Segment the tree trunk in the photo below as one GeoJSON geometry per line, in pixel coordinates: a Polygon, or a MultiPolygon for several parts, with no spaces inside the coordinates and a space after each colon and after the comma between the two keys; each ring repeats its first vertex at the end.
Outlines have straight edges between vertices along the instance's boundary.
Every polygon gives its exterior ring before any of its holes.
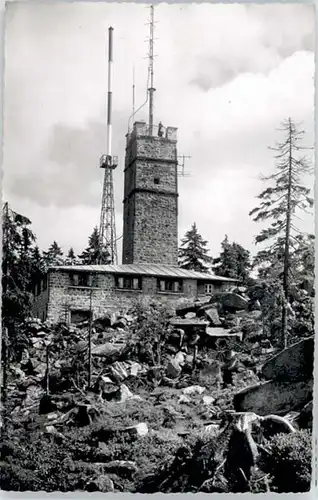
{"type": "Polygon", "coordinates": [[[284,264],[283,281],[284,301],[282,311],[282,324],[281,345],[282,349],[287,347],[287,330],[288,326],[287,315],[287,306],[289,298],[289,280],[290,258],[290,254],[289,250],[290,242],[291,216],[291,195],[292,173],[292,140],[291,121],[289,118],[289,157],[288,180],[287,203],[286,226],[285,235],[284,264]]]}
{"type": "Polygon", "coordinates": [[[8,364],[8,329],[4,327],[2,337],[2,371],[3,382],[2,393],[2,415],[3,423],[2,421],[3,426],[2,430],[3,436],[6,436],[7,428],[7,410],[6,406],[7,400],[7,386],[8,364]]]}
{"type": "Polygon", "coordinates": [[[91,282],[90,297],[90,309],[89,322],[88,343],[88,388],[91,388],[92,380],[92,351],[91,353],[92,347],[92,295],[93,291],[92,288],[92,284],[91,282]]]}
{"type": "Polygon", "coordinates": [[[46,394],[48,397],[49,393],[49,384],[50,368],[49,351],[50,347],[48,345],[46,348],[46,394]]]}

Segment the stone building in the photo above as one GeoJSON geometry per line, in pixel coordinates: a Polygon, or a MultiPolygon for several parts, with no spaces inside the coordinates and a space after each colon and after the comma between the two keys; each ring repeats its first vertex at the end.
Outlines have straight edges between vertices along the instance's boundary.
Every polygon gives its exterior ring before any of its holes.
{"type": "Polygon", "coordinates": [[[135,299],[142,297],[152,297],[158,300],[165,300],[175,305],[186,299],[194,299],[206,294],[227,289],[235,280],[178,268],[178,191],[177,128],[167,127],[164,136],[149,135],[146,123],[136,122],[131,133],[127,135],[124,176],[123,225],[123,265],[62,266],[51,268],[41,282],[37,284],[34,296],[34,315],[55,322],[59,321],[76,322],[91,316],[98,317],[109,311],[124,311],[130,307],[135,299]]]}
{"type": "Polygon", "coordinates": [[[138,264],[126,265],[100,265],[62,266],[51,268],[46,276],[37,286],[35,292],[35,315],[42,319],[47,319],[53,322],[65,321],[70,322],[76,322],[89,318],[91,310],[93,318],[99,317],[108,312],[124,312],[132,306],[133,302],[145,297],[152,297],[159,301],[168,302],[174,306],[188,299],[192,300],[215,291],[225,291],[235,280],[213,276],[172,266],[138,264]]]}

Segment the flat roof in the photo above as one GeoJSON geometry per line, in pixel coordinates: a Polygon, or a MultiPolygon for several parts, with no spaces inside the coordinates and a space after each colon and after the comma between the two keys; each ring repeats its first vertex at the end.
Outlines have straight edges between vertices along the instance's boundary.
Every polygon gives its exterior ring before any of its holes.
{"type": "Polygon", "coordinates": [[[109,264],[107,265],[75,265],[51,266],[48,270],[54,270],[78,272],[106,273],[117,274],[135,274],[147,276],[169,277],[176,278],[187,278],[201,280],[236,282],[240,280],[215,275],[211,273],[204,273],[172,266],[157,264],[123,264],[121,265],[109,264]]]}

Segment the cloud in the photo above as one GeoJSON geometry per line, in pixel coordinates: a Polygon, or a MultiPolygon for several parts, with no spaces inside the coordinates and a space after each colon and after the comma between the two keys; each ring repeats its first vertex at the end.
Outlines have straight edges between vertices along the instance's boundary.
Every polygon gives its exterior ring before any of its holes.
{"type": "MultiPolygon", "coordinates": [[[[314,55],[313,50],[314,12],[312,6],[287,4],[263,5],[160,4],[156,8],[156,15],[155,104],[155,120],[178,128],[178,153],[192,156],[185,166],[192,176],[179,181],[180,199],[179,233],[180,238],[194,220],[210,244],[212,252],[216,253],[225,234],[250,247],[257,228],[247,215],[260,189],[259,174],[271,171],[274,166],[269,148],[280,137],[276,129],[287,116],[303,122],[309,145],[314,139],[314,55]]],[[[4,131],[4,189],[6,198],[32,220],[41,245],[47,245],[55,238],[64,246],[84,247],[93,226],[98,223],[103,179],[98,159],[105,151],[107,74],[106,49],[108,25],[112,24],[114,29],[113,153],[119,156],[119,168],[114,172],[117,234],[121,235],[125,144],[125,137],[132,108],[132,72],[135,65],[136,85],[136,107],[144,102],[146,93],[147,61],[144,57],[147,51],[147,8],[133,3],[11,3],[7,8],[4,131]]],[[[147,106],[136,117],[147,120],[147,106]]]]}

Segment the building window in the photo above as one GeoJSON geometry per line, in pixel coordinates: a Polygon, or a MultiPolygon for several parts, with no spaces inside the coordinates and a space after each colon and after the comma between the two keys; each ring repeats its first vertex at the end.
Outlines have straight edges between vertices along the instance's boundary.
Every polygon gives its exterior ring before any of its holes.
{"type": "Polygon", "coordinates": [[[70,313],[70,322],[74,324],[84,322],[82,321],[87,321],[90,319],[91,313],[89,310],[71,310],[70,313]]]}
{"type": "Polygon", "coordinates": [[[72,286],[85,287],[90,287],[95,286],[95,278],[93,278],[91,274],[87,273],[75,273],[71,275],[71,278],[72,286]]]}
{"type": "Polygon", "coordinates": [[[182,280],[164,279],[158,279],[158,291],[160,292],[164,292],[181,293],[182,291],[182,280]]]}
{"type": "Polygon", "coordinates": [[[142,288],[142,281],[141,277],[131,276],[116,276],[115,281],[115,286],[117,289],[132,290],[141,290],[142,288]]]}
{"type": "Polygon", "coordinates": [[[158,184],[156,185],[160,184],[160,179],[157,177],[155,177],[154,180],[154,184],[158,184]]]}
{"type": "Polygon", "coordinates": [[[217,282],[213,284],[215,292],[217,289],[218,291],[223,289],[223,284],[221,282],[217,282]]]}
{"type": "Polygon", "coordinates": [[[45,291],[47,288],[47,278],[46,276],[43,280],[42,290],[45,291]]]}
{"type": "Polygon", "coordinates": [[[214,285],[212,284],[205,284],[205,292],[206,294],[210,294],[213,293],[214,289],[214,285]]]}

